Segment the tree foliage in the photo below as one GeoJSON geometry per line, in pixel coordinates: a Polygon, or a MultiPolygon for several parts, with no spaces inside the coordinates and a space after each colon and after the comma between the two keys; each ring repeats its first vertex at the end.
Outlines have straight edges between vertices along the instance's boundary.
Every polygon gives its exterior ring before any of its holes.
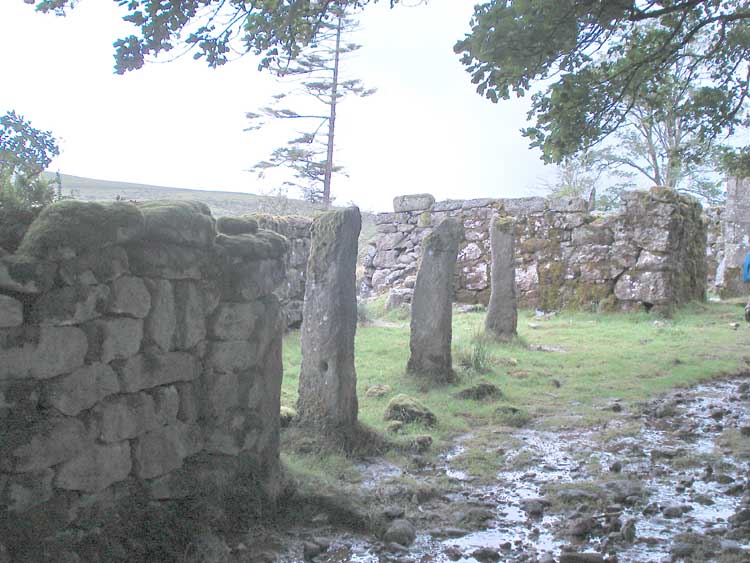
{"type": "Polygon", "coordinates": [[[491,0],[475,7],[471,32],[455,46],[480,93],[495,102],[514,95],[521,96],[541,87],[533,96],[529,117],[536,122],[523,133],[540,149],[546,162],[556,162],[594,145],[625,124],[639,103],[651,95],[660,78],[670,74],[678,67],[683,68],[695,90],[689,101],[680,108],[695,125],[695,135],[704,140],[714,139],[747,123],[746,107],[750,88],[750,2],[746,0],[491,0]]]}
{"type": "Polygon", "coordinates": [[[714,171],[718,147],[713,138],[700,135],[701,123],[690,109],[696,95],[696,88],[691,82],[691,76],[678,64],[674,72],[661,76],[650,85],[647,94],[632,103],[632,108],[610,141],[605,141],[602,148],[591,151],[593,157],[607,167],[608,172],[621,177],[638,176],[648,181],[650,185],[665,186],[698,198],[709,204],[717,204],[723,202],[723,193],[714,171]]]}
{"type": "Polygon", "coordinates": [[[262,178],[269,169],[287,168],[293,172],[293,179],[285,182],[287,186],[300,189],[305,199],[312,203],[330,204],[332,177],[334,173],[343,173],[343,167],[334,164],[334,145],[338,105],[348,96],[365,97],[373,94],[376,90],[366,88],[360,79],[343,78],[342,65],[347,55],[361,49],[360,45],[344,41],[345,35],[357,28],[356,22],[341,15],[332,23],[324,23],[315,40],[301,51],[294,61],[276,61],[270,68],[286,86],[286,90],[274,96],[272,104],[254,112],[245,114],[252,123],[248,130],[260,129],[274,122],[293,122],[302,126],[287,144],[274,150],[269,158],[255,164],[253,168],[262,178]],[[314,111],[303,111],[296,107],[303,103],[314,111]]]}
{"type": "Polygon", "coordinates": [[[49,182],[41,176],[59,151],[56,141],[51,132],[37,129],[13,110],[0,117],[0,205],[5,206],[36,207],[46,205],[54,199],[55,193],[49,182]]]}
{"type": "MultiPolygon", "coordinates": [[[[192,50],[195,59],[204,59],[212,68],[226,63],[233,52],[249,52],[263,57],[260,66],[266,68],[281,58],[295,58],[304,46],[313,41],[319,31],[336,20],[338,14],[358,9],[377,0],[159,0],[114,0],[127,11],[123,19],[136,27],[135,33],[115,40],[115,71],[119,74],[142,67],[149,58],[184,47],[192,50]]],[[[42,12],[52,12],[62,16],[77,4],[76,0],[26,0],[42,12]]],[[[399,0],[389,0],[392,8],[399,0]]]]}

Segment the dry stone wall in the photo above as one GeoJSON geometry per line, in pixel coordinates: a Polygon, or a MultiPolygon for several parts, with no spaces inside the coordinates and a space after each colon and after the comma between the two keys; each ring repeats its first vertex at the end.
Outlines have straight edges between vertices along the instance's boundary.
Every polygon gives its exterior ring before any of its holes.
{"type": "Polygon", "coordinates": [[[275,216],[264,214],[256,214],[249,217],[256,219],[261,228],[273,231],[284,236],[288,240],[289,248],[286,259],[286,277],[284,281],[278,288],[276,292],[280,299],[288,327],[295,328],[301,326],[304,298],[307,261],[310,253],[312,218],[300,216],[275,216]]]}
{"type": "Polygon", "coordinates": [[[457,302],[487,304],[490,292],[490,222],[493,217],[515,218],[516,280],[519,304],[550,310],[561,307],[666,308],[692,300],[704,300],[706,287],[706,228],[699,203],[665,188],[654,188],[647,192],[631,192],[625,195],[623,213],[607,216],[589,213],[586,201],[578,199],[552,199],[540,198],[452,200],[437,202],[428,194],[395,198],[393,213],[380,213],[376,218],[378,237],[369,249],[365,261],[365,290],[374,293],[391,292],[390,302],[408,301],[414,286],[422,240],[445,217],[456,217],[462,221],[466,233],[459,250],[455,281],[457,302]]]}
{"type": "Polygon", "coordinates": [[[279,299],[272,293],[285,277],[287,239],[250,221],[235,221],[228,234],[217,233],[215,221],[205,205],[187,202],[165,202],[100,204],[69,201],[51,205],[32,223],[16,253],[0,257],[0,539],[13,560],[47,560],[29,550],[62,531],[97,526],[94,513],[108,514],[116,503],[139,494],[154,502],[192,496],[206,484],[226,483],[239,473],[251,471],[264,494],[273,496],[279,485],[278,455],[282,320],[279,299]]]}

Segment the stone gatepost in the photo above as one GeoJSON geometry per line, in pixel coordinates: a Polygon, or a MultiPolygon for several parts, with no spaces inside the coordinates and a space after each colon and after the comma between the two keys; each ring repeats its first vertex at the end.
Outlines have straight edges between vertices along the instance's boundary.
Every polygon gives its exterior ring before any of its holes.
{"type": "Polygon", "coordinates": [[[750,251],[750,178],[743,179],[729,178],[726,183],[726,206],[721,216],[722,230],[724,241],[724,256],[718,267],[716,275],[716,284],[723,299],[747,294],[747,285],[743,280],[743,270],[745,258],[750,251]]]}
{"type": "Polygon", "coordinates": [[[458,247],[464,235],[463,226],[457,219],[449,218],[440,223],[422,242],[422,254],[416,281],[412,303],[410,350],[411,355],[407,365],[407,373],[426,375],[437,381],[450,383],[455,377],[452,367],[451,350],[452,328],[452,309],[454,278],[458,247]]]}
{"type": "Polygon", "coordinates": [[[514,220],[510,218],[495,218],[492,222],[490,230],[491,244],[491,294],[485,324],[486,331],[498,339],[507,341],[513,338],[517,332],[517,308],[514,257],[514,220]]]}
{"type": "Polygon", "coordinates": [[[358,237],[361,229],[361,217],[358,208],[351,208],[326,212],[313,221],[310,255],[308,262],[301,331],[302,363],[299,384],[298,412],[301,423],[321,428],[347,430],[356,423],[358,407],[354,361],[354,341],[357,317],[356,288],[355,275],[358,237]]]}

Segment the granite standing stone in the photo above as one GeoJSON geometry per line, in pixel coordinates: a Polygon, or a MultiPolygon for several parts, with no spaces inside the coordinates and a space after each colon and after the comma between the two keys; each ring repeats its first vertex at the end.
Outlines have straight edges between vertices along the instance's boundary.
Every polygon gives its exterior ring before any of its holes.
{"type": "Polygon", "coordinates": [[[354,342],[357,314],[355,272],[357,257],[357,242],[361,227],[361,217],[358,208],[330,211],[318,217],[313,223],[310,255],[308,263],[301,334],[302,360],[299,387],[298,412],[302,423],[330,429],[348,429],[357,421],[358,404],[356,392],[356,374],[354,364],[354,342]]]}
{"type": "Polygon", "coordinates": [[[439,382],[448,382],[454,379],[451,356],[453,284],[458,247],[464,235],[463,227],[458,220],[450,218],[440,223],[422,242],[422,255],[412,300],[411,332],[410,345],[411,355],[407,365],[407,372],[417,374],[427,375],[439,382]]]}
{"type": "Polygon", "coordinates": [[[502,340],[509,340],[517,334],[517,308],[514,257],[514,221],[509,218],[497,218],[492,221],[491,228],[491,294],[485,324],[486,331],[502,340]]]}

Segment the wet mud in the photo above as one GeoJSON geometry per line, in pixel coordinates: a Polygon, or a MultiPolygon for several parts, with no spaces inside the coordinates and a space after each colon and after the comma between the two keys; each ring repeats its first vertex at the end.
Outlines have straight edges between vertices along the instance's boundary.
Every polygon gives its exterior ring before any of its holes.
{"type": "MultiPolygon", "coordinates": [[[[750,561],[750,380],[734,377],[675,392],[626,412],[618,401],[608,405],[617,415],[604,426],[588,429],[549,431],[519,428],[510,435],[512,447],[508,447],[508,430],[498,433],[506,447],[493,480],[480,484],[456,463],[472,444],[471,434],[458,439],[455,447],[433,465],[416,456],[410,466],[403,469],[378,458],[359,465],[363,480],[356,485],[372,528],[363,535],[343,534],[326,525],[324,514],[316,525],[287,531],[279,562],[444,563],[452,560],[466,563],[509,562],[561,563],[714,561],[728,563],[750,561]]],[[[490,439],[482,442],[484,448],[495,448],[490,439]]]]}

